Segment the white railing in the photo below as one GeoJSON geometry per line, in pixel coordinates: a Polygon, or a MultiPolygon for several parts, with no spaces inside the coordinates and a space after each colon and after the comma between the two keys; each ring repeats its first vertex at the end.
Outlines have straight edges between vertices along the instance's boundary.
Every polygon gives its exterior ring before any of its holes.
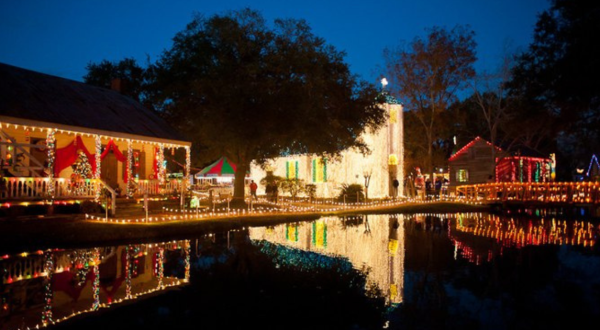
{"type": "MultiPolygon", "coordinates": [[[[49,197],[48,193],[49,179],[36,177],[5,177],[0,180],[0,200],[22,200],[45,199],[49,197]]],[[[70,179],[64,178],[55,178],[54,198],[58,199],[73,198],[96,198],[96,184],[106,185],[93,179],[84,179],[80,180],[74,184],[70,179]]],[[[181,180],[172,180],[166,181],[164,185],[160,185],[158,180],[138,180],[136,195],[143,195],[145,191],[150,195],[155,195],[170,194],[181,189],[181,180]]]]}
{"type": "MultiPolygon", "coordinates": [[[[39,199],[48,198],[49,178],[23,177],[10,177],[8,178],[3,178],[0,183],[3,187],[0,190],[0,199],[14,199],[18,200],[39,199]]],[[[54,187],[55,189],[54,198],[61,198],[77,197],[82,198],[95,198],[96,181],[87,179],[80,180],[73,184],[71,180],[64,178],[56,178],[54,187]]]]}
{"type": "Polygon", "coordinates": [[[181,186],[181,180],[174,179],[166,181],[164,185],[160,185],[159,180],[137,180],[137,194],[142,194],[146,192],[150,195],[155,195],[170,194],[176,191],[179,191],[181,186]]]}

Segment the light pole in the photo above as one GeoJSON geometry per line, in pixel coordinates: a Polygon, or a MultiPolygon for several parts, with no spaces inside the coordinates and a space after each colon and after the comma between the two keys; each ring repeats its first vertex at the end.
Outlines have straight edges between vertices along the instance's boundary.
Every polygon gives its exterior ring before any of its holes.
{"type": "Polygon", "coordinates": [[[365,180],[365,185],[364,183],[365,189],[365,202],[368,202],[368,188],[370,183],[370,179],[372,174],[372,170],[368,169],[370,170],[364,170],[363,172],[363,176],[365,180]]]}

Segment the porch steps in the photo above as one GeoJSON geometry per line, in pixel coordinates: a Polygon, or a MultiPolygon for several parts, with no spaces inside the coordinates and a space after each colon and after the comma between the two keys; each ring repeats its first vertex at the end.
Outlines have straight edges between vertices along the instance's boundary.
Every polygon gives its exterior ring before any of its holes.
{"type": "MultiPolygon", "coordinates": [[[[134,217],[144,217],[146,214],[144,207],[143,199],[138,202],[138,199],[117,198],[116,203],[116,217],[127,217],[125,218],[134,217]]],[[[152,200],[148,202],[149,207],[148,214],[151,215],[155,215],[164,213],[163,208],[175,209],[179,208],[179,200],[166,200],[152,201],[152,200]]]]}

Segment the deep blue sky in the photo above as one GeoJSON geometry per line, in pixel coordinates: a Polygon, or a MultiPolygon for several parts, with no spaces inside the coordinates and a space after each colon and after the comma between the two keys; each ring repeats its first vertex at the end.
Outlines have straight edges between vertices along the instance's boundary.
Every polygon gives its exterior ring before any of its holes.
{"type": "Polygon", "coordinates": [[[269,22],[276,18],[292,18],[305,19],[315,34],[323,38],[337,49],[347,52],[346,60],[353,72],[370,82],[377,83],[384,50],[412,40],[417,36],[425,36],[425,29],[435,26],[451,28],[457,24],[468,24],[476,32],[478,69],[493,70],[498,63],[508,43],[511,50],[524,49],[531,41],[537,15],[550,6],[549,0],[395,0],[347,1],[310,0],[298,1],[276,0],[249,1],[239,0],[173,0],[169,1],[143,0],[0,0],[0,62],[80,81],[89,62],[97,63],[104,59],[115,61],[128,57],[135,57],[140,65],[144,65],[148,56],[153,63],[165,49],[170,48],[172,37],[190,22],[195,12],[207,15],[248,7],[259,10],[269,22]]]}

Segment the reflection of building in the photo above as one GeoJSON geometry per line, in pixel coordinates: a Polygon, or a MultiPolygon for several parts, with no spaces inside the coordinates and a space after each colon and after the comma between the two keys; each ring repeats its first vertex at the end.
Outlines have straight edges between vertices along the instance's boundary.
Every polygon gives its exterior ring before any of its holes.
{"type": "Polygon", "coordinates": [[[502,252],[502,248],[520,248],[534,245],[575,245],[592,248],[595,244],[596,238],[596,230],[591,222],[558,220],[553,217],[550,221],[544,221],[544,218],[534,219],[528,217],[523,219],[514,218],[509,221],[503,220],[500,216],[493,214],[469,213],[463,214],[459,213],[454,215],[456,217],[454,229],[449,232],[449,237],[455,246],[457,252],[464,258],[474,263],[479,264],[483,262],[488,262],[502,252]]]}
{"type": "MultiPolygon", "coordinates": [[[[398,195],[403,195],[404,179],[403,160],[403,106],[391,97],[387,97],[387,102],[383,106],[389,116],[387,124],[377,131],[364,134],[362,137],[372,151],[371,155],[365,156],[353,150],[343,151],[341,160],[334,160],[315,155],[294,155],[275,159],[271,164],[269,169],[273,171],[274,175],[286,178],[304,180],[306,184],[316,184],[316,197],[330,197],[339,195],[339,190],[342,184],[359,184],[364,186],[368,181],[368,198],[380,198],[394,196],[393,180],[397,178],[399,182],[398,195]]],[[[251,169],[251,177],[258,184],[268,173],[252,162],[251,169]]],[[[266,187],[259,187],[260,192],[266,187]]]]}
{"type": "Polygon", "coordinates": [[[338,258],[343,257],[348,259],[355,269],[368,270],[367,285],[376,285],[384,292],[392,305],[402,302],[404,283],[404,259],[405,255],[404,240],[404,216],[376,215],[369,215],[356,218],[341,219],[336,217],[322,218],[313,222],[308,222],[285,224],[272,227],[260,227],[249,228],[250,238],[254,240],[262,240],[296,249],[313,252],[338,258]]]}
{"type": "Polygon", "coordinates": [[[181,241],[168,243],[128,245],[124,246],[78,250],[40,251],[30,255],[26,254],[0,257],[0,311],[1,329],[35,328],[64,320],[83,312],[91,312],[121,301],[136,298],[145,294],[180,284],[189,280],[189,241],[181,241]],[[186,269],[180,278],[164,276],[167,268],[173,258],[183,259],[186,269]],[[169,252],[177,252],[173,256],[169,252]]]}

